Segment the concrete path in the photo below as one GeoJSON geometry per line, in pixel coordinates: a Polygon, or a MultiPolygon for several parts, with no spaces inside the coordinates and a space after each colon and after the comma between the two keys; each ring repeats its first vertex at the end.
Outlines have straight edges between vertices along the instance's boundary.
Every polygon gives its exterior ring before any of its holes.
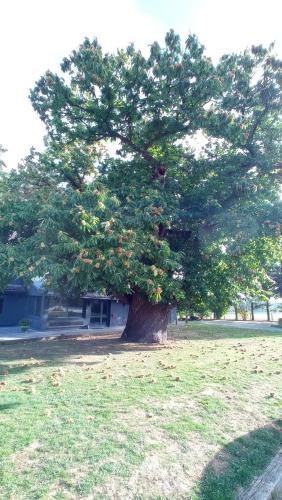
{"type": "Polygon", "coordinates": [[[265,330],[269,330],[270,328],[273,332],[273,327],[277,325],[278,324],[274,322],[260,321],[245,321],[241,320],[237,321],[229,320],[203,320],[199,322],[201,323],[211,325],[216,325],[226,327],[232,327],[244,329],[265,330]]]}
{"type": "Polygon", "coordinates": [[[111,331],[122,331],[123,327],[101,328],[91,328],[87,329],[75,328],[66,329],[50,330],[30,330],[26,332],[21,332],[20,327],[0,327],[0,342],[8,342],[39,339],[55,337],[66,336],[85,336],[94,335],[103,332],[108,333],[111,331]]]}

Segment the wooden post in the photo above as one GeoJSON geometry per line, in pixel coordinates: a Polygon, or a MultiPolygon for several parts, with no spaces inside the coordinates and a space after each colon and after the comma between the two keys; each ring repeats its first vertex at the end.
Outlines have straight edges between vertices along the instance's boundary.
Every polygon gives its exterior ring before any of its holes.
{"type": "Polygon", "coordinates": [[[251,320],[254,321],[254,305],[252,301],[251,304],[251,320]]]}
{"type": "Polygon", "coordinates": [[[238,311],[237,306],[238,305],[234,304],[235,318],[236,321],[238,321],[238,311]]]}
{"type": "Polygon", "coordinates": [[[267,300],[266,305],[267,319],[267,321],[271,322],[270,321],[270,312],[269,307],[269,303],[267,300]]]}

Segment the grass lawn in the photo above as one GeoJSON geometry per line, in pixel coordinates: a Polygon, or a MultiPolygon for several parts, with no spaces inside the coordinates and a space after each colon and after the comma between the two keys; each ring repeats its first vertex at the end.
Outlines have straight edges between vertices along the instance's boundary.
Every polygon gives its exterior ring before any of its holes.
{"type": "Polygon", "coordinates": [[[271,331],[243,330],[194,323],[189,326],[171,327],[170,334],[171,342],[165,346],[153,346],[121,344],[115,335],[102,333],[99,337],[40,341],[0,345],[0,456],[1,462],[0,499],[66,499],[70,498],[119,499],[159,499],[227,500],[235,498],[239,487],[247,485],[268,463],[278,450],[282,440],[282,363],[282,333],[278,328],[271,331]]]}

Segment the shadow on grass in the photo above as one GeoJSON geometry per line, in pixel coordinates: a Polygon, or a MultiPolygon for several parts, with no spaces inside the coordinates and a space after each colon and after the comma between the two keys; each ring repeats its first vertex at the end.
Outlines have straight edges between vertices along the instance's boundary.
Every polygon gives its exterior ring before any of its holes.
{"type": "Polygon", "coordinates": [[[11,374],[20,374],[32,368],[46,366],[57,366],[58,364],[71,363],[87,365],[94,365],[100,362],[98,356],[109,355],[118,355],[125,352],[142,352],[155,351],[163,348],[163,346],[155,344],[138,344],[121,342],[120,339],[121,332],[109,332],[105,331],[95,335],[72,338],[58,338],[18,342],[15,344],[6,344],[1,345],[0,358],[0,378],[4,375],[6,370],[11,374]],[[77,359],[84,356],[92,357],[88,362],[86,357],[81,362],[77,359]],[[19,362],[19,366],[11,366],[8,364],[15,361],[19,362]],[[97,361],[93,357],[97,356],[97,361]],[[37,360],[41,363],[36,364],[37,360]],[[71,358],[77,358],[73,361],[71,358]]]}
{"type": "MultiPolygon", "coordinates": [[[[117,355],[127,352],[150,352],[159,350],[165,348],[162,345],[152,344],[125,343],[120,341],[121,332],[104,330],[95,335],[76,337],[54,338],[33,340],[14,343],[2,344],[0,352],[0,380],[7,369],[10,374],[18,374],[26,372],[31,368],[46,366],[54,366],[73,363],[87,365],[94,365],[100,361],[97,357],[110,354],[117,355]],[[18,365],[10,366],[10,363],[17,361],[18,365]],[[79,357],[83,358],[82,362],[77,361],[79,357]],[[40,362],[36,366],[36,361],[40,362]]],[[[186,326],[185,325],[171,326],[169,330],[169,339],[175,343],[185,340],[212,340],[229,338],[234,339],[268,337],[282,337],[282,331],[277,331],[241,330],[234,328],[228,328],[198,324],[186,326]]]]}
{"type": "Polygon", "coordinates": [[[236,500],[238,493],[238,488],[248,486],[255,477],[263,472],[277,452],[282,443],[282,420],[277,420],[264,427],[260,428],[241,437],[230,443],[220,451],[208,465],[205,470],[201,479],[197,498],[200,500],[236,500]]]}
{"type": "Polygon", "coordinates": [[[17,402],[13,402],[13,403],[0,404],[0,412],[8,410],[13,409],[20,405],[21,404],[17,402]]]}

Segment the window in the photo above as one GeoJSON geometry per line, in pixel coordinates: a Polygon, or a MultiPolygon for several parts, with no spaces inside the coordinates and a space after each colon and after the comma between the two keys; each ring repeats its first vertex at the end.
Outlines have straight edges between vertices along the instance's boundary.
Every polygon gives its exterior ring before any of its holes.
{"type": "Polygon", "coordinates": [[[110,310],[110,302],[111,301],[107,300],[96,299],[92,301],[91,306],[91,314],[90,323],[98,325],[105,325],[107,324],[109,320],[110,310]]]}

